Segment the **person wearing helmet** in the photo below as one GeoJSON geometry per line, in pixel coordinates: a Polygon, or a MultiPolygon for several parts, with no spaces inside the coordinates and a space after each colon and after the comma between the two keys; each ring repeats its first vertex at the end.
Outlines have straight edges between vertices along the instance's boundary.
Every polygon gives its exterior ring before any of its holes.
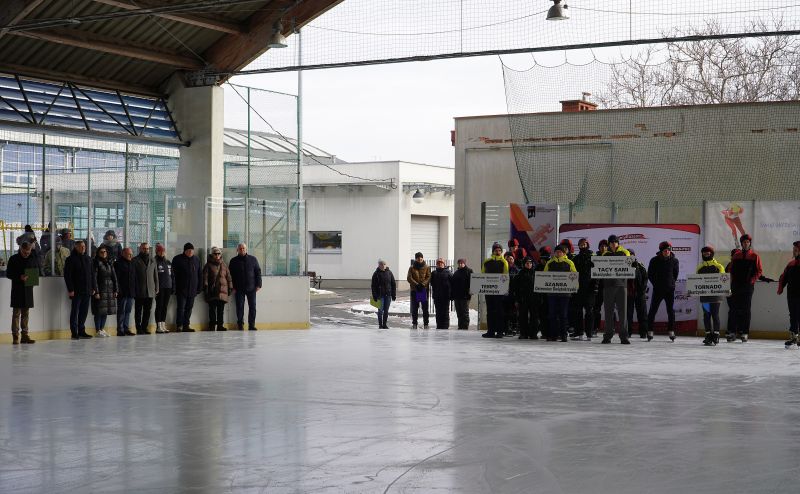
{"type": "Polygon", "coordinates": [[[790,324],[789,329],[790,335],[790,339],[784,343],[788,349],[793,343],[800,347],[800,241],[793,242],[793,259],[789,262],[780,278],[777,292],[780,296],[788,286],[787,297],[790,319],[790,324]]]}
{"type": "MultiPolygon", "coordinates": [[[[486,333],[481,335],[485,338],[502,338],[505,326],[503,314],[503,303],[504,295],[486,295],[487,324],[488,328],[486,333]]],[[[495,242],[492,246],[492,255],[483,261],[482,268],[482,273],[509,274],[509,267],[507,262],[503,255],[503,246],[499,243],[495,242]]]]}
{"type": "MultiPolygon", "coordinates": [[[[703,318],[705,334],[705,338],[703,342],[706,346],[712,346],[717,344],[719,340],[720,328],[720,324],[719,313],[722,297],[717,295],[713,296],[701,296],[700,299],[703,311],[703,318]]],[[[702,262],[697,266],[696,274],[716,274],[725,272],[724,266],[714,259],[715,251],[711,246],[706,246],[701,249],[702,262]]]]}
{"type": "Polygon", "coordinates": [[[727,341],[731,342],[738,338],[744,343],[748,341],[751,319],[751,306],[755,283],[763,274],[761,259],[757,252],[752,249],[752,238],[749,234],[745,234],[740,237],[741,249],[737,250],[732,256],[728,269],[731,276],[731,293],[727,335],[727,341]]]}
{"type": "Polygon", "coordinates": [[[676,282],[679,274],[679,262],[673,253],[671,244],[665,240],[659,244],[659,253],[651,259],[647,271],[649,280],[653,287],[650,308],[648,315],[648,335],[651,339],[656,315],[661,302],[665,302],[668,319],[668,333],[671,341],[676,340],[675,329],[675,318],[674,303],[676,282]]]}

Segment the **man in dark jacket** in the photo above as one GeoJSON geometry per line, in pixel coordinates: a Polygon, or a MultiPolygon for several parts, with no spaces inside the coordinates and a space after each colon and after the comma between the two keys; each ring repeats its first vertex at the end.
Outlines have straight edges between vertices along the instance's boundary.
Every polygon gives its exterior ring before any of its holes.
{"type": "Polygon", "coordinates": [[[182,253],[174,257],[172,261],[172,265],[175,276],[175,292],[177,301],[176,318],[176,326],[178,332],[194,332],[195,330],[190,327],[190,319],[195,298],[202,290],[202,272],[199,258],[194,255],[194,247],[192,243],[187,242],[184,246],[182,253]]]}
{"type": "Polygon", "coordinates": [[[470,289],[470,281],[473,270],[467,266],[466,259],[459,259],[457,263],[458,268],[450,279],[451,295],[454,301],[458,322],[458,329],[463,330],[467,330],[470,322],[469,313],[469,302],[471,298],[470,289]]]}
{"type": "Polygon", "coordinates": [[[782,295],[784,289],[788,287],[787,294],[787,298],[790,320],[789,333],[790,331],[790,339],[784,343],[787,348],[794,344],[800,346],[800,241],[793,242],[793,258],[786,267],[779,280],[777,294],[782,295]]]}
{"type": "Polygon", "coordinates": [[[523,266],[515,278],[511,281],[511,290],[517,310],[519,330],[519,339],[538,339],[536,332],[538,321],[538,304],[534,292],[535,273],[534,266],[534,259],[530,256],[526,256],[523,260],[523,266]]]}
{"type": "Polygon", "coordinates": [[[410,309],[412,320],[412,329],[418,329],[418,315],[420,307],[422,308],[423,318],[423,328],[428,330],[429,316],[429,309],[427,296],[430,282],[431,268],[427,265],[421,252],[415,253],[415,260],[409,268],[407,275],[407,280],[411,291],[410,298],[410,309]]]}
{"type": "Polygon", "coordinates": [[[170,333],[166,326],[166,316],[170,298],[173,292],[174,284],[174,275],[171,262],[165,256],[165,247],[161,244],[157,242],[156,247],[155,265],[157,274],[159,290],[156,299],[155,317],[156,325],[156,333],[170,333]]]}
{"type": "Polygon", "coordinates": [[[135,319],[136,334],[142,335],[150,333],[148,329],[153,300],[158,295],[159,289],[159,279],[155,263],[150,255],[150,248],[149,243],[145,242],[140,244],[139,249],[139,253],[133,261],[133,265],[136,278],[135,319]]]}
{"type": "Polygon", "coordinates": [[[763,272],[760,256],[752,248],[752,239],[750,235],[745,234],[740,237],[741,249],[736,251],[732,256],[730,264],[728,265],[731,276],[731,296],[729,300],[729,311],[727,339],[730,342],[737,338],[744,342],[748,340],[751,318],[751,305],[755,282],[762,276],[763,272]]]}
{"type": "Polygon", "coordinates": [[[372,276],[371,285],[372,299],[379,302],[379,305],[377,313],[379,325],[379,329],[388,329],[387,322],[390,305],[392,301],[396,300],[396,281],[392,273],[383,259],[379,259],[378,266],[372,276]]]}
{"type": "Polygon", "coordinates": [[[22,242],[18,253],[13,255],[9,258],[6,270],[6,277],[11,280],[10,306],[12,310],[12,328],[13,344],[32,344],[36,342],[29,337],[28,327],[29,309],[34,307],[33,286],[25,286],[28,279],[28,270],[38,271],[39,267],[33,253],[32,245],[27,242],[22,242]]]}
{"type": "Polygon", "coordinates": [[[80,339],[90,339],[93,337],[85,332],[85,323],[91,302],[92,290],[92,260],[86,253],[86,246],[84,240],[77,240],[71,254],[64,263],[64,278],[71,304],[70,319],[71,338],[75,340],[80,339]]]}
{"type": "Polygon", "coordinates": [[[130,314],[133,307],[137,289],[137,279],[135,269],[133,262],[133,254],[131,248],[123,248],[119,259],[114,263],[114,267],[117,278],[118,285],[117,306],[117,336],[132,336],[138,333],[130,331],[129,324],[130,314]]]}
{"type": "Polygon", "coordinates": [[[256,293],[262,288],[262,279],[261,270],[257,258],[247,253],[247,245],[241,242],[237,247],[238,255],[230,260],[228,267],[232,277],[235,294],[237,321],[237,329],[242,331],[244,324],[244,307],[245,299],[247,299],[248,309],[248,329],[252,331],[256,330],[256,293]]]}
{"type": "Polygon", "coordinates": [[[442,258],[438,258],[436,264],[436,268],[431,275],[431,283],[432,293],[435,311],[436,325],[436,329],[449,329],[450,320],[449,315],[450,301],[452,300],[450,283],[452,275],[449,268],[445,266],[445,262],[442,258]]]}
{"type": "Polygon", "coordinates": [[[675,317],[674,306],[675,286],[679,272],[679,262],[672,252],[672,245],[667,241],[659,243],[659,254],[652,258],[647,269],[648,278],[653,287],[650,309],[648,315],[648,330],[653,331],[656,314],[661,302],[665,302],[668,318],[668,333],[671,341],[675,341],[675,317]]]}
{"type": "Polygon", "coordinates": [[[593,266],[592,258],[593,254],[587,239],[583,238],[578,241],[579,253],[573,257],[573,262],[579,275],[579,288],[577,293],[573,295],[575,315],[574,317],[575,325],[575,335],[572,339],[579,340],[591,340],[594,326],[594,307],[599,285],[598,280],[592,279],[591,274],[591,270],[593,266]]]}
{"type": "MultiPolygon", "coordinates": [[[[637,259],[634,265],[636,271],[636,275],[634,279],[628,281],[627,320],[629,329],[632,333],[633,327],[634,313],[638,324],[638,331],[641,339],[648,338],[648,342],[652,340],[653,335],[652,331],[648,331],[648,327],[647,323],[648,319],[646,303],[646,297],[648,281],[648,274],[647,270],[641,262],[637,259]]],[[[630,252],[632,256],[635,256],[635,252],[631,248],[630,252]]]]}

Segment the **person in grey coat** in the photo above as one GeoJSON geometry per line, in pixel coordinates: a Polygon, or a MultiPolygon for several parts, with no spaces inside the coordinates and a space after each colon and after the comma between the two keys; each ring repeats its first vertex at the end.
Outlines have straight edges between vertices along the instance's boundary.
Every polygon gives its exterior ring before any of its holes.
{"type": "Polygon", "coordinates": [[[150,248],[148,242],[142,242],[139,247],[139,253],[133,262],[134,271],[136,279],[135,310],[134,318],[137,335],[151,334],[148,329],[151,311],[154,298],[158,295],[159,288],[159,284],[155,261],[150,257],[150,248]]]}

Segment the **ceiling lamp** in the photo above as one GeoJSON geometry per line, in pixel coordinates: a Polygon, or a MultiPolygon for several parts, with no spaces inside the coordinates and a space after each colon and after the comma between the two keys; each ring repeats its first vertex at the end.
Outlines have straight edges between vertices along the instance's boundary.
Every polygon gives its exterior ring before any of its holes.
{"type": "Polygon", "coordinates": [[[562,0],[553,0],[554,5],[549,8],[547,15],[547,20],[565,20],[569,19],[568,8],[567,4],[561,5],[562,0]]]}
{"type": "Polygon", "coordinates": [[[274,27],[273,33],[269,41],[268,46],[270,48],[284,48],[288,47],[286,37],[282,34],[283,28],[282,23],[278,22],[274,27]]]}
{"type": "Polygon", "coordinates": [[[415,193],[413,194],[412,198],[414,202],[418,204],[424,201],[424,194],[419,190],[421,189],[417,189],[415,193]]]}

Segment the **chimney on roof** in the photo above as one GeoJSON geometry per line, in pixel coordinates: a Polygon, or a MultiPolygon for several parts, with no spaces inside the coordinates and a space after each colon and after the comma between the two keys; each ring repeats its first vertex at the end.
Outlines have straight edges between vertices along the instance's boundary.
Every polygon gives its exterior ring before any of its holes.
{"type": "Polygon", "coordinates": [[[571,112],[594,111],[596,110],[598,105],[589,101],[588,98],[592,94],[588,92],[582,92],[582,98],[578,100],[569,100],[559,101],[562,105],[562,112],[571,112]]]}

